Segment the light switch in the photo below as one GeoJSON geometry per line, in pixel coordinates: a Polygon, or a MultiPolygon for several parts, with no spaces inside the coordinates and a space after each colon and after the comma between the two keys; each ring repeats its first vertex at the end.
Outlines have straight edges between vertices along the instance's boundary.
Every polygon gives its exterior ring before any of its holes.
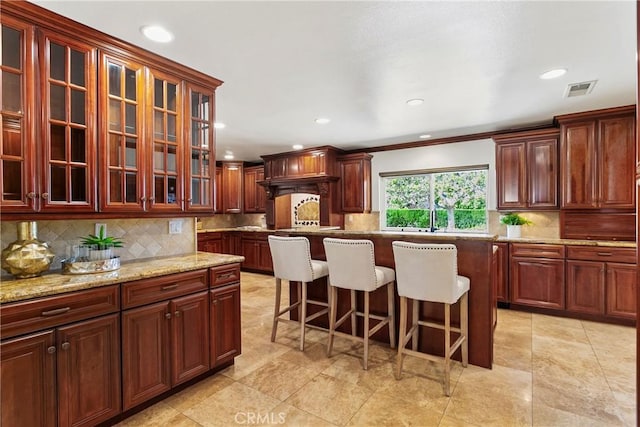
{"type": "Polygon", "coordinates": [[[182,232],[182,221],[180,220],[172,220],[174,221],[169,221],[169,234],[181,234],[182,232]]]}

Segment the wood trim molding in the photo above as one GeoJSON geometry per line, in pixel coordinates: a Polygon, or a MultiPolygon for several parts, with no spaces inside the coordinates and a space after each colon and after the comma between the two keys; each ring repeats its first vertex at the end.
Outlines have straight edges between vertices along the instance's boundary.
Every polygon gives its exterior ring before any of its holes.
{"type": "Polygon", "coordinates": [[[626,105],[628,106],[623,106],[603,109],[560,115],[554,117],[554,123],[559,124],[563,124],[569,122],[593,119],[598,117],[598,119],[613,116],[635,114],[636,110],[636,105],[626,105]]]}

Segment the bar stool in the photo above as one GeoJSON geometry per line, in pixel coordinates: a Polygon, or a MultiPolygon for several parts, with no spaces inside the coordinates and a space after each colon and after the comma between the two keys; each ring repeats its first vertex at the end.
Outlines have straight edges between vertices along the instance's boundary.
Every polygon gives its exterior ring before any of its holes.
{"type": "Polygon", "coordinates": [[[369,338],[384,326],[388,325],[391,348],[395,348],[395,326],[394,289],[395,273],[393,269],[375,265],[374,248],[373,242],[366,240],[325,238],[323,241],[329,269],[329,281],[331,293],[330,301],[329,332],[327,355],[331,356],[334,338],[335,334],[364,343],[363,368],[367,371],[368,363],[369,338]],[[369,296],[371,292],[386,285],[387,289],[388,303],[388,316],[370,314],[369,296]],[[349,311],[337,321],[337,288],[349,289],[351,294],[351,306],[349,311]],[[356,306],[356,291],[364,291],[364,312],[358,312],[356,306]],[[336,330],[347,318],[351,318],[351,327],[352,335],[340,332],[336,330]],[[363,338],[356,336],[356,316],[362,316],[364,320],[363,338]],[[370,318],[380,321],[370,329],[370,318]]]}
{"type": "Polygon", "coordinates": [[[468,293],[470,286],[469,278],[457,275],[457,247],[451,244],[423,244],[396,241],[392,242],[397,276],[398,293],[400,296],[400,326],[396,376],[398,380],[401,376],[403,359],[406,354],[434,361],[444,362],[444,390],[446,395],[450,396],[450,365],[451,355],[462,345],[462,364],[465,368],[468,363],[468,293]],[[424,353],[418,352],[418,332],[419,326],[429,327],[444,330],[445,339],[444,348],[444,358],[424,353]],[[419,301],[444,303],[444,324],[419,320],[419,301]],[[450,327],[450,306],[460,300],[460,328],[450,327]],[[407,334],[407,298],[412,298],[413,304],[412,324],[407,334]],[[451,330],[461,334],[454,344],[450,345],[451,330]],[[413,337],[412,350],[405,348],[407,343],[413,337]]]}
{"type": "MultiPolygon", "coordinates": [[[[275,341],[278,323],[282,321],[296,322],[281,316],[297,308],[300,327],[300,350],[304,351],[305,339],[305,331],[306,323],[318,317],[328,313],[328,303],[307,299],[307,285],[317,279],[328,276],[327,262],[311,259],[309,240],[305,237],[283,237],[270,235],[268,239],[273,263],[274,274],[276,281],[276,297],[271,338],[271,342],[275,341]],[[283,279],[298,282],[298,301],[280,310],[281,290],[281,283],[283,279]],[[307,304],[311,304],[326,307],[307,317],[307,304]]],[[[327,294],[329,294],[329,288],[327,284],[327,294]]]]}

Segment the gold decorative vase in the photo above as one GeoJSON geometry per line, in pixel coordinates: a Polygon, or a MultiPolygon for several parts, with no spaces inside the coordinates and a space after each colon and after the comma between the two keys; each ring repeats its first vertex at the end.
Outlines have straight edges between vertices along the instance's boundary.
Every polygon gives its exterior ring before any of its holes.
{"type": "Polygon", "coordinates": [[[37,223],[34,221],[19,222],[17,227],[18,235],[18,239],[14,242],[10,243],[2,252],[1,257],[1,268],[18,278],[28,278],[38,276],[49,269],[55,255],[50,249],[48,244],[37,239],[37,223]]]}

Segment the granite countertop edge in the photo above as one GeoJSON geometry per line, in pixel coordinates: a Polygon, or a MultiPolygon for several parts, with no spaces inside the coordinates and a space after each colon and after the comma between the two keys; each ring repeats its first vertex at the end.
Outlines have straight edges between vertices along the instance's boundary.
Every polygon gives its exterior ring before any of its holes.
{"type": "Polygon", "coordinates": [[[152,258],[123,263],[120,269],[110,272],[92,274],[72,275],[55,272],[38,277],[26,279],[7,279],[3,277],[0,287],[0,304],[88,289],[178,273],[223,265],[244,262],[244,256],[198,252],[197,253],[178,256],[152,258]]]}

